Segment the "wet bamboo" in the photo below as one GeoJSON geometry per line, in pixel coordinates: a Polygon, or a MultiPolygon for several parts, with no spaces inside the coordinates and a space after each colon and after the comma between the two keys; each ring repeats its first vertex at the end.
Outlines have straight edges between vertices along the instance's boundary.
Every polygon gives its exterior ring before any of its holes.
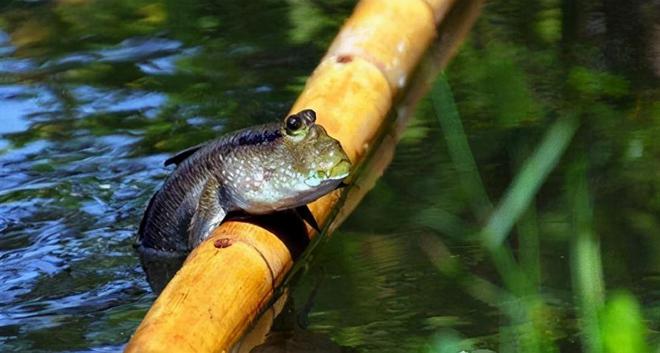
{"type": "MultiPolygon", "coordinates": [[[[215,230],[211,238],[203,243],[190,254],[184,265],[156,300],[126,347],[126,352],[223,352],[236,342],[271,300],[275,289],[292,267],[293,261],[291,253],[281,236],[253,224],[231,221],[223,224],[215,230]],[[231,246],[216,246],[221,243],[231,246]]],[[[291,110],[315,109],[319,123],[327,129],[328,133],[339,140],[354,164],[359,165],[374,143],[399,90],[405,86],[414,68],[436,35],[436,28],[454,4],[454,0],[362,0],[342,28],[291,110]]],[[[337,191],[322,198],[309,206],[321,226],[331,233],[345,216],[345,211],[337,218],[332,214],[341,198],[341,192],[337,191]]]]}

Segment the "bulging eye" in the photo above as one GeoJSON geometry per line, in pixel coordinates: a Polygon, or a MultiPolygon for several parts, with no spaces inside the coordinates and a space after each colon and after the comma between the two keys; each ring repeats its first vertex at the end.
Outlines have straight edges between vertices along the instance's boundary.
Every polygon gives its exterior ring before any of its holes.
{"type": "Polygon", "coordinates": [[[286,129],[289,134],[292,134],[298,131],[302,128],[303,124],[303,122],[301,118],[297,115],[292,115],[286,118],[286,129]]]}

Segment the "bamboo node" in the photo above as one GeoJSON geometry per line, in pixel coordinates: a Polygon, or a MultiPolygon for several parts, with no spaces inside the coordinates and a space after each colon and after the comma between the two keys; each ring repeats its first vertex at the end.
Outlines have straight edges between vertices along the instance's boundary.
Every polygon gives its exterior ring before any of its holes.
{"type": "Polygon", "coordinates": [[[214,245],[216,248],[221,249],[226,248],[232,245],[233,243],[232,239],[228,238],[222,238],[215,240],[214,245]]]}
{"type": "Polygon", "coordinates": [[[339,63],[348,63],[352,61],[353,59],[351,55],[339,55],[338,57],[337,55],[336,61],[339,63]]]}

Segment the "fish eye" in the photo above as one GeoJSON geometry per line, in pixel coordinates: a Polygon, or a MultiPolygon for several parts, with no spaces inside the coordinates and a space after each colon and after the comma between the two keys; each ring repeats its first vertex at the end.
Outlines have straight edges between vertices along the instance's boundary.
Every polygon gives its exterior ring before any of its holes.
{"type": "Polygon", "coordinates": [[[296,115],[298,115],[305,119],[307,124],[313,124],[316,120],[316,114],[313,110],[309,109],[304,109],[306,110],[301,111],[296,115]]]}
{"type": "Polygon", "coordinates": [[[298,131],[303,127],[303,122],[301,118],[297,115],[292,115],[288,117],[287,117],[286,121],[285,121],[287,133],[291,134],[295,134],[298,131]]]}

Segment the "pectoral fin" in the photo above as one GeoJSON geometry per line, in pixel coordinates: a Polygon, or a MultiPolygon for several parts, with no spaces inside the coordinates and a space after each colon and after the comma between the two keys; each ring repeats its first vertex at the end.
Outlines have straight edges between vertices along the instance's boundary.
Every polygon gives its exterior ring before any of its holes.
{"type": "Polygon", "coordinates": [[[315,230],[320,233],[322,233],[321,232],[320,228],[315,219],[308,206],[307,207],[306,205],[295,208],[295,211],[299,217],[307,223],[315,230]]]}
{"type": "Polygon", "coordinates": [[[221,203],[221,186],[214,180],[209,180],[205,185],[200,196],[199,201],[189,227],[189,239],[188,244],[191,250],[208,238],[214,228],[218,226],[226,216],[227,212],[221,203]]]}

